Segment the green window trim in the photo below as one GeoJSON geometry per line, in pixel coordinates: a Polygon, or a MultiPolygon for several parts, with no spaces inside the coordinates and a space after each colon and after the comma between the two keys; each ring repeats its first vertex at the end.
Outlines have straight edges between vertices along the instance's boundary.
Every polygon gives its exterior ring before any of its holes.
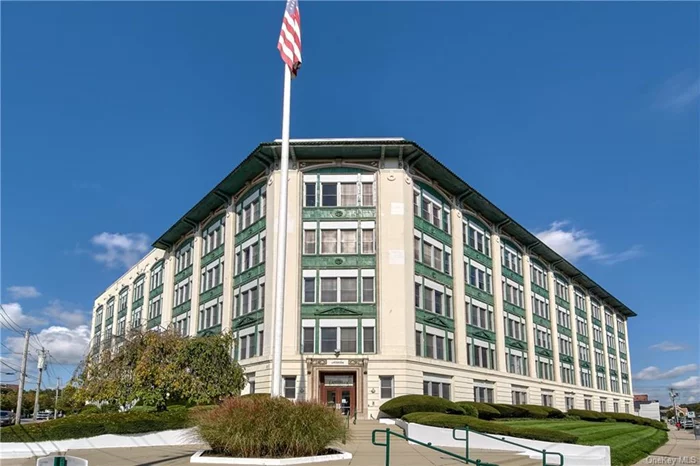
{"type": "Polygon", "coordinates": [[[452,247],[452,239],[451,235],[436,227],[422,218],[418,216],[414,216],[414,224],[415,228],[422,232],[431,236],[446,245],[452,247]]]}
{"type": "Polygon", "coordinates": [[[567,301],[558,296],[555,296],[555,303],[567,309],[570,309],[570,303],[567,301]]]}
{"type": "Polygon", "coordinates": [[[575,312],[576,315],[583,318],[583,319],[587,321],[587,315],[585,311],[578,309],[576,309],[575,312]]]}
{"type": "Polygon", "coordinates": [[[483,230],[490,235],[492,233],[490,228],[486,225],[479,219],[473,215],[469,213],[465,212],[463,212],[463,218],[469,222],[474,224],[483,230]]]}
{"type": "Polygon", "coordinates": [[[143,305],[144,299],[143,297],[140,298],[132,302],[132,309],[135,309],[140,307],[143,305]]]}
{"type": "Polygon", "coordinates": [[[125,310],[120,310],[117,314],[117,318],[120,319],[126,316],[127,312],[127,309],[123,309],[125,310]]]}
{"type": "Polygon", "coordinates": [[[596,371],[599,375],[600,374],[606,375],[606,370],[605,366],[596,365],[596,371]]]}
{"type": "Polygon", "coordinates": [[[150,271],[151,270],[152,271],[159,267],[164,265],[164,260],[162,259],[158,261],[151,267],[150,271]]]}
{"type": "Polygon", "coordinates": [[[619,356],[620,356],[621,359],[627,360],[627,354],[625,353],[620,352],[619,356]]]}
{"type": "Polygon", "coordinates": [[[105,322],[105,326],[108,326],[112,324],[113,322],[113,317],[108,317],[110,318],[106,318],[105,322]]]}
{"type": "Polygon", "coordinates": [[[517,315],[521,317],[525,317],[525,309],[522,308],[511,303],[504,301],[503,304],[503,310],[512,314],[517,315]]]}
{"type": "Polygon", "coordinates": [[[558,324],[557,327],[558,333],[560,333],[566,335],[570,337],[572,336],[572,333],[571,329],[564,327],[558,324]]]}
{"type": "Polygon", "coordinates": [[[473,248],[468,245],[464,245],[464,255],[491,269],[492,267],[492,259],[479,251],[473,248]]]}
{"type": "Polygon", "coordinates": [[[243,285],[257,278],[265,275],[265,264],[266,263],[262,262],[237,275],[235,275],[233,280],[235,288],[243,285]]]}
{"type": "Polygon", "coordinates": [[[253,223],[246,228],[237,233],[234,240],[236,245],[240,244],[246,241],[256,235],[266,230],[266,217],[263,216],[257,221],[253,223]]]}
{"type": "Polygon", "coordinates": [[[592,317],[592,321],[594,325],[599,327],[600,328],[602,323],[601,323],[600,319],[598,319],[594,317],[592,317]]]}
{"type": "Polygon", "coordinates": [[[225,242],[219,246],[208,253],[201,258],[201,268],[203,268],[215,260],[223,256],[225,251],[225,242]]]}
{"type": "Polygon", "coordinates": [[[608,347],[608,353],[611,355],[617,356],[615,355],[617,355],[617,351],[613,348],[608,347]]]}
{"type": "Polygon", "coordinates": [[[553,350],[545,348],[535,345],[535,354],[538,356],[548,358],[553,364],[553,350]]]}
{"type": "Polygon", "coordinates": [[[194,239],[194,235],[190,235],[189,237],[185,239],[178,245],[176,247],[174,250],[175,253],[179,252],[179,251],[187,246],[192,243],[194,239]]]}
{"type": "Polygon", "coordinates": [[[551,321],[540,316],[536,314],[533,314],[533,322],[536,324],[541,325],[547,328],[551,329],[551,321]]]}
{"type": "Polygon", "coordinates": [[[172,316],[175,317],[180,315],[191,310],[191,300],[189,300],[179,305],[174,307],[172,311],[172,316]]]}
{"type": "Polygon", "coordinates": [[[372,254],[346,255],[334,255],[319,254],[315,255],[302,255],[302,268],[316,269],[331,268],[376,268],[376,255],[372,254]]]}
{"type": "Polygon", "coordinates": [[[223,293],[223,283],[201,293],[200,294],[200,303],[205,303],[222,295],[223,293]]]}
{"type": "Polygon", "coordinates": [[[327,318],[342,317],[377,317],[377,305],[373,303],[318,303],[316,304],[301,304],[301,314],[303,318],[308,318],[323,317],[327,318]]]}
{"type": "Polygon", "coordinates": [[[589,337],[581,334],[579,333],[577,333],[577,340],[580,341],[578,342],[589,343],[589,337]]]}
{"type": "Polygon", "coordinates": [[[524,280],[522,276],[504,266],[502,266],[502,275],[520,284],[520,285],[524,285],[524,280]]]}
{"type": "Polygon", "coordinates": [[[236,331],[250,327],[255,325],[259,325],[263,324],[264,320],[264,311],[265,310],[261,309],[256,311],[250,312],[241,316],[236,317],[232,319],[232,329],[236,331]]]}
{"type": "Polygon", "coordinates": [[[158,296],[162,294],[163,292],[164,285],[162,284],[157,287],[149,292],[149,299],[151,300],[158,296]]]}
{"type": "Polygon", "coordinates": [[[579,364],[580,368],[590,369],[590,363],[586,361],[579,361],[579,364]]]}
{"type": "Polygon", "coordinates": [[[415,273],[430,279],[448,287],[453,288],[453,278],[450,276],[436,269],[427,266],[421,262],[415,261],[415,273]]]}
{"type": "Polygon", "coordinates": [[[595,340],[593,344],[595,348],[602,350],[604,349],[604,345],[601,343],[596,341],[595,340]]]}
{"type": "Polygon", "coordinates": [[[467,331],[467,336],[474,337],[486,341],[490,342],[495,343],[496,339],[496,335],[494,331],[489,330],[469,324],[468,323],[466,327],[467,331]]]}
{"type": "Polygon", "coordinates": [[[557,279],[567,286],[569,285],[569,282],[567,278],[560,274],[555,272],[554,274],[555,278],[556,279],[557,279]]]}
{"type": "Polygon", "coordinates": [[[549,293],[547,290],[531,281],[531,290],[537,294],[545,298],[549,299],[549,293]]]}
{"type": "Polygon", "coordinates": [[[161,320],[162,316],[157,316],[147,321],[147,323],[146,327],[149,329],[153,328],[161,324],[161,320]]]}
{"type": "Polygon", "coordinates": [[[574,364],[574,360],[572,356],[561,354],[559,358],[560,360],[560,362],[568,364],[574,364]]]}
{"type": "Polygon", "coordinates": [[[224,211],[217,213],[219,214],[214,214],[214,217],[207,221],[206,225],[202,226],[201,230],[205,230],[207,229],[226,215],[226,211],[224,209],[224,211]]]}
{"type": "Polygon", "coordinates": [[[415,310],[416,316],[416,323],[421,323],[423,324],[453,332],[455,328],[454,323],[454,319],[423,310],[417,309],[415,310]]]}
{"type": "Polygon", "coordinates": [[[607,333],[614,334],[614,328],[611,326],[606,324],[605,327],[607,333]]]}
{"type": "Polygon", "coordinates": [[[207,336],[211,335],[220,334],[222,329],[222,324],[218,324],[211,327],[200,330],[197,332],[197,336],[207,336]]]}
{"type": "Polygon", "coordinates": [[[513,338],[506,336],[505,339],[505,346],[509,348],[520,350],[526,352],[527,352],[527,341],[525,340],[518,340],[520,339],[513,338]]]}
{"type": "Polygon", "coordinates": [[[191,265],[182,270],[174,276],[174,283],[178,283],[188,277],[192,275],[193,271],[193,265],[191,265]]]}
{"type": "Polygon", "coordinates": [[[493,306],[494,302],[494,299],[492,295],[469,284],[465,282],[465,294],[468,296],[493,306]]]}
{"type": "Polygon", "coordinates": [[[363,220],[370,220],[376,218],[376,208],[367,206],[365,207],[303,207],[302,212],[302,218],[304,221],[321,220],[327,220],[331,219],[338,220],[352,219],[363,220]]]}
{"type": "Polygon", "coordinates": [[[626,339],[626,334],[624,332],[618,331],[618,337],[624,340],[626,339]]]}

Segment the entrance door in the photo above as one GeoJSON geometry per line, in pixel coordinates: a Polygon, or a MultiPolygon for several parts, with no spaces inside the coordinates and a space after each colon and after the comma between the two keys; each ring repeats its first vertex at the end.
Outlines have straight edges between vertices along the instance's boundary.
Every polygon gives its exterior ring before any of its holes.
{"type": "Polygon", "coordinates": [[[356,408],[355,391],[355,385],[354,374],[321,374],[321,383],[320,392],[322,397],[321,401],[339,411],[344,415],[350,416],[354,414],[356,408]]]}

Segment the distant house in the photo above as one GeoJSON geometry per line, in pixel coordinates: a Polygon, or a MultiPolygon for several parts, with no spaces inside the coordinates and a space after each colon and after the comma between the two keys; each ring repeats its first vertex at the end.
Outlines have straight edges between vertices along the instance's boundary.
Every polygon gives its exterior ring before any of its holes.
{"type": "Polygon", "coordinates": [[[12,384],[0,383],[0,389],[3,389],[15,391],[19,390],[19,385],[15,384],[12,384]]]}
{"type": "Polygon", "coordinates": [[[647,394],[643,394],[639,395],[634,395],[634,411],[635,415],[642,417],[648,418],[654,420],[660,420],[660,406],[658,400],[649,400],[647,394]]]}

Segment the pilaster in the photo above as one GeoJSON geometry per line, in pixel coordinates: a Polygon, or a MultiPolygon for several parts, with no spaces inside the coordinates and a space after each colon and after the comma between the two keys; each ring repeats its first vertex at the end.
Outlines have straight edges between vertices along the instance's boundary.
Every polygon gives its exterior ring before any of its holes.
{"type": "Polygon", "coordinates": [[[161,312],[161,322],[160,326],[163,328],[169,328],[172,322],[172,309],[174,298],[174,287],[175,259],[172,251],[167,251],[164,257],[163,284],[163,294],[161,312]]]}
{"type": "Polygon", "coordinates": [[[557,383],[561,383],[560,365],[560,357],[558,335],[558,316],[556,298],[556,290],[554,273],[551,269],[547,271],[548,286],[550,307],[552,345],[553,363],[553,371],[554,381],[557,383]]]}
{"type": "Polygon", "coordinates": [[[492,263],[494,307],[494,328],[496,336],[496,351],[497,365],[496,369],[501,372],[506,372],[504,315],[503,302],[502,264],[501,260],[502,256],[500,232],[494,232],[491,236],[492,263]]]}
{"type": "Polygon", "coordinates": [[[197,334],[201,287],[201,277],[202,273],[201,266],[202,253],[203,249],[202,231],[201,224],[197,229],[193,242],[192,276],[192,280],[190,320],[188,335],[193,336],[197,334]]]}
{"type": "MultiPolygon", "coordinates": [[[[223,333],[231,330],[233,314],[233,285],[234,263],[234,246],[236,217],[234,209],[235,205],[232,201],[226,210],[224,232],[224,257],[223,282],[223,308],[221,311],[221,328],[223,333]]],[[[197,315],[200,313],[197,308],[197,315]]]]}
{"type": "Polygon", "coordinates": [[[529,253],[523,253],[523,260],[524,295],[524,301],[526,325],[527,346],[528,368],[528,376],[537,378],[535,355],[535,339],[533,331],[534,327],[532,303],[531,259],[529,253]]]}
{"type": "Polygon", "coordinates": [[[569,304],[572,339],[572,349],[574,365],[574,379],[576,387],[581,385],[580,374],[579,355],[578,348],[577,317],[575,309],[576,295],[573,283],[568,286],[569,292],[569,304]]]}
{"type": "Polygon", "coordinates": [[[461,211],[453,207],[451,216],[452,228],[452,252],[453,292],[453,313],[455,328],[455,363],[465,365],[467,364],[466,341],[466,324],[465,285],[464,240],[463,235],[464,231],[461,211]]]}
{"type": "Polygon", "coordinates": [[[593,328],[591,304],[591,298],[587,293],[585,297],[585,302],[587,318],[587,323],[589,339],[589,354],[590,366],[591,388],[598,389],[597,375],[595,355],[594,335],[593,328]]]}

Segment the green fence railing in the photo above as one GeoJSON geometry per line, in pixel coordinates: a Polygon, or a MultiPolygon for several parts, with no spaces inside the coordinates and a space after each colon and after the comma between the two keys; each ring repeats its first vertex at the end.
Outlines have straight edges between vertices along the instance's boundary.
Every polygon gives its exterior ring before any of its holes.
{"type": "Polygon", "coordinates": [[[413,439],[393,431],[388,428],[383,430],[379,429],[373,430],[372,435],[372,444],[376,446],[381,446],[385,447],[385,466],[390,466],[391,450],[391,436],[395,436],[401,439],[417,444],[459,460],[467,464],[472,464],[478,466],[499,466],[494,464],[483,462],[480,459],[474,460],[468,458],[468,447],[465,457],[432,445],[430,442],[426,443],[413,439]],[[378,442],[376,438],[377,433],[385,433],[386,435],[384,443],[378,442]]]}
{"type": "Polygon", "coordinates": [[[453,428],[452,433],[453,439],[459,441],[465,441],[465,456],[469,457],[469,434],[470,432],[512,445],[541,454],[542,456],[542,466],[547,466],[547,455],[558,456],[560,461],[558,466],[564,466],[564,457],[561,453],[555,452],[550,452],[543,449],[541,450],[530,447],[508,440],[503,437],[497,437],[493,435],[471,430],[467,425],[463,428],[453,428]],[[465,437],[464,439],[456,437],[459,431],[465,432],[465,437]]]}

